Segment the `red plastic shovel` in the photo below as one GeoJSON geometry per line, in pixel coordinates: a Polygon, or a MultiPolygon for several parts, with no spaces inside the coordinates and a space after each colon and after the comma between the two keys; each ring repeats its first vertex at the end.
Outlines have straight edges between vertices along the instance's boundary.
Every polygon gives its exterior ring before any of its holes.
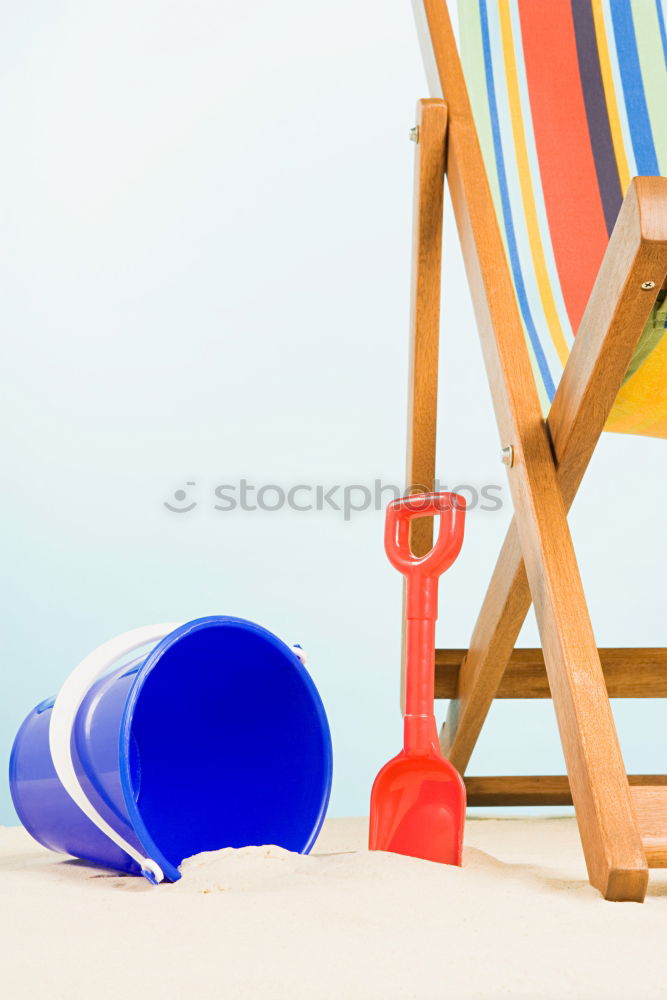
{"type": "Polygon", "coordinates": [[[407,627],[406,688],[406,713],[404,719],[404,749],[384,766],[375,779],[371,795],[369,848],[460,866],[466,801],[465,786],[458,772],[441,754],[433,711],[435,627],[439,576],[454,563],[462,545],[465,515],[465,499],[455,493],[414,494],[392,502],[387,509],[385,535],[386,553],[393,566],[405,575],[407,583],[406,606],[407,627]],[[409,525],[412,518],[437,515],[440,519],[439,532],[434,547],[424,557],[414,557],[409,546],[409,525]]]}

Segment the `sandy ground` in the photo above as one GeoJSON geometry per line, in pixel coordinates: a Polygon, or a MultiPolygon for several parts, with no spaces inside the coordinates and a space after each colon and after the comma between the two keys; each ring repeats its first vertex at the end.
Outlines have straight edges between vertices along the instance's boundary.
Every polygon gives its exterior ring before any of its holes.
{"type": "Polygon", "coordinates": [[[275,848],[252,848],[199,856],[187,863],[182,881],[154,888],[142,879],[119,876],[42,850],[20,828],[0,828],[0,989],[7,1000],[126,998],[258,998],[262,1000],[412,998],[606,998],[667,998],[667,872],[653,872],[646,904],[607,904],[587,883],[574,819],[472,819],[467,823],[463,870],[365,850],[366,820],[328,820],[312,856],[303,857],[275,848]]]}

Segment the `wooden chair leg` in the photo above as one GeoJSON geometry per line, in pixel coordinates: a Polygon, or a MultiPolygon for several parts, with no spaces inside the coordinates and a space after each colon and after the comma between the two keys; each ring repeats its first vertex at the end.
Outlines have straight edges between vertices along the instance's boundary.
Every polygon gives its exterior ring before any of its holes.
{"type": "Polygon", "coordinates": [[[563,505],[546,439],[528,434],[515,460],[513,493],[519,535],[535,609],[550,686],[590,880],[608,899],[643,900],[646,891],[648,872],[597,649],[563,505]]]}
{"type": "MultiPolygon", "coordinates": [[[[654,298],[641,286],[650,279],[660,289],[667,271],[667,178],[636,178],[627,195],[573,349],[555,397],[548,423],[558,468],[558,481],[565,505],[569,509],[620,386],[638,338],[654,304],[654,298]]],[[[443,750],[458,769],[464,772],[532,601],[523,563],[516,522],[511,523],[475,628],[468,653],[460,673],[458,697],[451,702],[441,737],[443,750]]]]}
{"type": "MultiPolygon", "coordinates": [[[[409,378],[406,491],[429,491],[434,488],[435,470],[442,233],[447,121],[447,107],[441,99],[423,99],[418,102],[414,137],[416,141],[415,153],[409,378]]],[[[410,546],[415,555],[423,555],[431,548],[433,540],[433,523],[431,518],[419,518],[412,522],[410,528],[410,546]]],[[[404,710],[405,669],[404,634],[401,679],[401,705],[404,710]]]]}

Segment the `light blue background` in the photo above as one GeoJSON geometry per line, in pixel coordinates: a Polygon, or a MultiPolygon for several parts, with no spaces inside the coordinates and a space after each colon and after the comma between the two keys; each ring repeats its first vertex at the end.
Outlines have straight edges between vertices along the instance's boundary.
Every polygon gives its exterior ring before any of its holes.
{"type": "MultiPolygon", "coordinates": [[[[2,3],[0,53],[0,309],[3,331],[3,603],[0,753],[5,768],[13,735],[29,708],[57,689],[71,668],[91,647],[132,626],[221,612],[246,616],[305,646],[331,720],[335,747],[334,815],[365,813],[372,776],[401,743],[398,697],[401,586],[382,553],[382,513],[360,512],[347,524],[337,512],[215,512],[211,489],[245,477],[259,484],[400,482],[403,476],[413,147],[406,141],[417,97],[427,96],[408,2],[241,2],[221,0],[24,0],[2,3]],[[189,514],[170,514],[162,504],[189,479],[198,507],[189,514]]],[[[606,435],[570,519],[600,645],[665,645],[665,516],[667,484],[664,442],[606,435]]],[[[465,647],[510,515],[498,440],[449,208],[446,221],[439,476],[447,484],[502,484],[506,507],[498,513],[472,512],[463,553],[442,584],[440,643],[465,647]]],[[[480,773],[561,772],[563,767],[551,704],[505,702],[494,708],[470,769],[480,773]]],[[[629,702],[616,712],[629,770],[662,771],[667,764],[664,709],[659,703],[629,702]]],[[[0,822],[16,822],[3,778],[0,822]]],[[[538,641],[531,620],[520,641],[538,641]]]]}

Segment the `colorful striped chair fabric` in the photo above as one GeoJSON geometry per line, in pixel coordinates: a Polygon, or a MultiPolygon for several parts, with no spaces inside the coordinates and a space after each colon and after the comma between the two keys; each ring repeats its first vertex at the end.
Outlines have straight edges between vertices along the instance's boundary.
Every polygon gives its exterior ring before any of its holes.
{"type": "MultiPolygon", "coordinates": [[[[473,111],[544,412],[547,413],[592,289],[625,192],[633,176],[667,175],[667,0],[459,0],[461,55],[473,111]]],[[[661,296],[641,339],[605,429],[667,438],[667,304],[661,296]]]]}

